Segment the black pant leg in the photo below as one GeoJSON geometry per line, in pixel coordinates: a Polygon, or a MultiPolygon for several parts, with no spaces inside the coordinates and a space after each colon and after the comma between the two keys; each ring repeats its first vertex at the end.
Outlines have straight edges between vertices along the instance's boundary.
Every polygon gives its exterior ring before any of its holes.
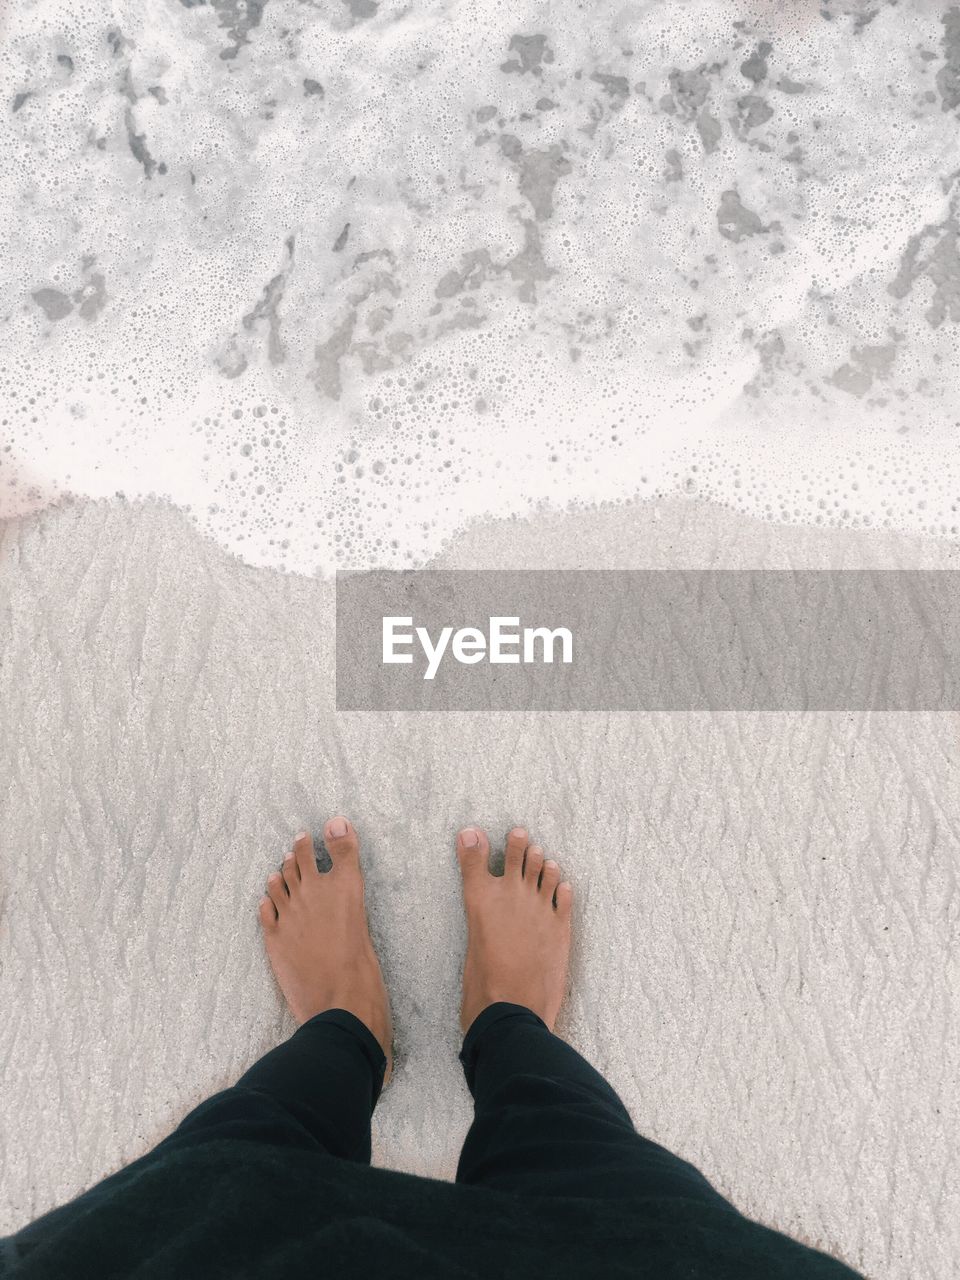
{"type": "MultiPolygon", "coordinates": [[[[344,1010],[329,1010],[304,1023],[289,1039],[260,1059],[233,1086],[214,1095],[190,1112],[176,1130],[148,1153],[61,1206],[46,1213],[13,1236],[0,1241],[0,1276],[5,1275],[5,1259],[14,1264],[65,1224],[74,1225],[106,1205],[141,1171],[154,1166],[164,1169],[164,1154],[173,1149],[194,1147],[226,1139],[261,1142],[272,1147],[305,1147],[344,1159],[368,1163],[370,1158],[370,1118],[382,1088],[386,1060],[375,1038],[360,1020],[344,1010]]],[[[118,1241],[129,1228],[122,1218],[115,1224],[118,1241]]],[[[173,1222],[174,1229],[188,1230],[192,1218],[173,1222]]],[[[83,1276],[100,1275],[99,1270],[83,1269],[83,1276]]],[[[213,1220],[207,1224],[214,1235],[218,1226],[213,1220]]],[[[161,1274],[152,1266],[147,1267],[151,1275],[161,1274]]],[[[61,1259],[62,1266],[69,1269],[69,1260],[61,1259]]],[[[135,1210],[142,1212],[134,1197],[135,1210]]]]}
{"type": "Polygon", "coordinates": [[[475,1118],[464,1144],[456,1181],[527,1194],[600,1198],[677,1196],[732,1208],[693,1166],[637,1133],[621,1100],[605,1079],[570,1046],[549,1031],[540,1018],[522,1006],[498,1002],[482,1012],[468,1030],[460,1056],[475,1104],[475,1118]]]}
{"type": "Polygon", "coordinates": [[[386,1059],[374,1036],[360,1020],[346,1010],[328,1010],[305,1022],[288,1040],[262,1057],[231,1087],[200,1103],[157,1149],[231,1137],[268,1142],[277,1145],[318,1147],[334,1156],[369,1163],[371,1151],[370,1120],[382,1088],[386,1059]]]}

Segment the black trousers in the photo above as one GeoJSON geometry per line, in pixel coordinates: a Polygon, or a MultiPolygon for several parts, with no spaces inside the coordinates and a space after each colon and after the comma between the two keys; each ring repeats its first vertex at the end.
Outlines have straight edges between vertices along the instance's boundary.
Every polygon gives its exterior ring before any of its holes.
{"type": "MultiPolygon", "coordinates": [[[[467,1031],[460,1057],[475,1105],[475,1117],[463,1146],[456,1182],[513,1192],[610,1200],[622,1197],[684,1197],[736,1212],[692,1165],[638,1134],[616,1092],[575,1050],[550,1032],[540,1018],[522,1006],[498,1002],[482,1012],[467,1031]]],[[[200,1104],[154,1151],[235,1137],[282,1146],[314,1148],[348,1161],[370,1162],[370,1120],[381,1091],[386,1061],[373,1035],[354,1015],[340,1009],[318,1014],[248,1070],[235,1085],[200,1104]]]]}

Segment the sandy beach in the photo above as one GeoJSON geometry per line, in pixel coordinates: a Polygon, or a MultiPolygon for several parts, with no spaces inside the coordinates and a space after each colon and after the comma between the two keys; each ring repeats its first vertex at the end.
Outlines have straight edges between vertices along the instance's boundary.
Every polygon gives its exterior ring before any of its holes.
{"type": "MultiPolygon", "coordinates": [[[[11,1230],[143,1153],[205,1095],[225,1084],[292,1029],[264,958],[254,906],[294,830],[344,810],[361,831],[373,929],[395,1005],[397,1072],[374,1117],[375,1162],[449,1178],[470,1113],[456,1060],[458,980],[464,937],[452,835],[467,820],[498,834],[524,820],[560,858],[579,891],[572,991],[561,1029],[619,1089],[641,1130],[694,1162],[746,1213],[839,1255],[871,1277],[944,1277],[957,1253],[956,1075],[959,1069],[956,854],[960,795],[954,714],[338,714],[333,706],[333,582],[248,567],[198,535],[181,513],[160,503],[79,502],[5,525],[0,566],[0,719],[17,730],[2,734],[0,1051],[4,1064],[1,1230],[11,1230]]],[[[681,501],[475,527],[435,561],[449,567],[894,567],[957,567],[955,545],[885,533],[823,531],[762,524],[700,503],[681,501]]]]}

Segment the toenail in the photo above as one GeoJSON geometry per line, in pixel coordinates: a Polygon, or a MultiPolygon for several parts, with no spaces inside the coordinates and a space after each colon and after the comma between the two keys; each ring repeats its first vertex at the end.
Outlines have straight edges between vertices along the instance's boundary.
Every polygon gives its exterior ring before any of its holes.
{"type": "Polygon", "coordinates": [[[327,829],[328,835],[333,838],[339,838],[347,835],[347,825],[344,819],[340,818],[335,818],[329,822],[327,829]]]}
{"type": "Polygon", "coordinates": [[[472,828],[465,828],[460,833],[460,838],[462,846],[466,848],[475,848],[479,843],[479,835],[476,829],[472,828]]]}
{"type": "Polygon", "coordinates": [[[295,843],[306,839],[309,837],[309,833],[306,831],[300,831],[295,835],[294,840],[295,843]]]}
{"type": "Polygon", "coordinates": [[[526,835],[526,829],[521,827],[516,827],[511,830],[510,835],[514,837],[522,837],[526,835]]]}

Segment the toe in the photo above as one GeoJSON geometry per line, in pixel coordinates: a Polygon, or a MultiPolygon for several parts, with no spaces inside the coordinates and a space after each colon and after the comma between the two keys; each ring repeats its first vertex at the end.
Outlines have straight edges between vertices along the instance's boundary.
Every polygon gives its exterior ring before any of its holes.
{"type": "Polygon", "coordinates": [[[527,848],[523,875],[525,884],[531,885],[535,890],[538,886],[539,878],[543,866],[544,854],[542,847],[538,845],[531,845],[527,848]]]}
{"type": "Polygon", "coordinates": [[[339,865],[357,864],[359,860],[359,842],[357,834],[351,822],[341,814],[327,820],[324,829],[325,843],[335,869],[339,865]]]}
{"type": "Polygon", "coordinates": [[[527,830],[522,827],[514,827],[508,834],[506,842],[504,868],[504,874],[509,877],[515,877],[519,878],[522,873],[525,852],[529,838],[527,830]]]}
{"type": "Polygon", "coordinates": [[[463,878],[465,884],[476,882],[478,878],[488,873],[489,843],[485,832],[481,828],[471,826],[461,830],[457,837],[457,854],[463,878]]]}
{"type": "Polygon", "coordinates": [[[268,895],[279,916],[282,910],[289,902],[289,898],[282,875],[278,872],[274,872],[268,877],[266,885],[268,895]]]}
{"type": "Polygon", "coordinates": [[[282,873],[288,892],[292,893],[300,886],[300,873],[297,861],[293,852],[288,852],[285,856],[282,866],[282,873]]]}
{"type": "Polygon", "coordinates": [[[556,907],[558,915],[565,919],[569,919],[572,908],[573,892],[571,884],[567,881],[563,881],[557,886],[556,893],[556,907]]]}
{"type": "Polygon", "coordinates": [[[548,900],[552,901],[555,892],[560,882],[560,868],[557,862],[551,859],[544,862],[540,887],[540,891],[548,900]]]}
{"type": "Polygon", "coordinates": [[[268,896],[264,896],[259,903],[258,912],[261,923],[265,929],[273,928],[277,923],[278,919],[277,912],[271,900],[268,896]]]}
{"type": "Polygon", "coordinates": [[[320,873],[317,865],[313,840],[309,832],[303,831],[295,835],[293,848],[301,880],[320,873]]]}

